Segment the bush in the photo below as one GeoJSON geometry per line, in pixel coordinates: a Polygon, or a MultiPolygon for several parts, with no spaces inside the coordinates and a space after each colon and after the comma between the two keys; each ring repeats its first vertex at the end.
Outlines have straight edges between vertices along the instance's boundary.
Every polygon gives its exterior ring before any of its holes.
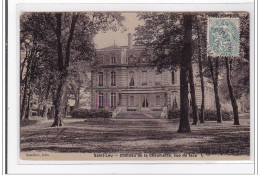
{"type": "MultiPolygon", "coordinates": [[[[216,121],[217,119],[217,114],[216,110],[205,110],[204,116],[204,120],[207,121],[216,121]]],[[[222,116],[222,120],[224,121],[228,121],[232,120],[233,114],[232,116],[232,112],[226,111],[221,111],[222,116]]]]}
{"type": "MultiPolygon", "coordinates": [[[[168,119],[173,119],[180,118],[180,110],[178,109],[170,109],[168,112],[168,119]]],[[[189,114],[189,118],[192,118],[192,112],[190,109],[189,114]]]]}
{"type": "MultiPolygon", "coordinates": [[[[217,116],[216,110],[205,110],[204,115],[204,120],[207,121],[215,121],[217,120],[216,116],[217,116]]],[[[172,109],[168,111],[168,119],[173,119],[180,118],[180,110],[178,109],[172,109]]],[[[224,111],[222,111],[222,120],[224,121],[228,121],[232,120],[233,117],[232,112],[224,111]]],[[[189,118],[192,119],[192,110],[190,110],[189,113],[189,118]]],[[[198,110],[198,115],[200,115],[200,110],[198,110]]]]}
{"type": "Polygon", "coordinates": [[[71,113],[72,118],[108,118],[112,117],[112,113],[109,111],[102,109],[89,109],[91,110],[85,109],[75,109],[77,110],[73,110],[71,113]]]}
{"type": "Polygon", "coordinates": [[[168,112],[168,119],[173,119],[180,118],[180,110],[178,109],[170,109],[168,112]]]}
{"type": "Polygon", "coordinates": [[[204,120],[207,121],[216,121],[217,119],[217,114],[216,110],[205,110],[204,115],[204,120]]]}
{"type": "Polygon", "coordinates": [[[178,110],[172,110],[172,109],[168,111],[168,119],[173,119],[181,117],[180,116],[180,111],[178,110]]]}
{"type": "Polygon", "coordinates": [[[222,111],[222,117],[223,121],[231,121],[233,118],[233,112],[226,111],[222,111]]]}

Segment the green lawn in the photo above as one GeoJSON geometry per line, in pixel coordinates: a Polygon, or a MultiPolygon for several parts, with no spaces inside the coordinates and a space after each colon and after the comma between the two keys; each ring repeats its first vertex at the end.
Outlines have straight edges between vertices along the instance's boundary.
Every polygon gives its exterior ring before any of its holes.
{"type": "Polygon", "coordinates": [[[241,126],[234,126],[232,121],[225,121],[220,124],[213,121],[207,121],[203,124],[196,126],[191,125],[192,133],[177,133],[179,122],[178,120],[158,119],[72,119],[70,118],[64,119],[65,126],[53,128],[50,127],[52,120],[45,121],[32,119],[32,121],[23,123],[21,127],[21,151],[38,151],[61,152],[74,152],[97,153],[101,152],[112,153],[118,152],[123,153],[135,152],[158,153],[201,153],[235,155],[250,155],[250,139],[249,116],[245,115],[240,118],[241,126]]]}

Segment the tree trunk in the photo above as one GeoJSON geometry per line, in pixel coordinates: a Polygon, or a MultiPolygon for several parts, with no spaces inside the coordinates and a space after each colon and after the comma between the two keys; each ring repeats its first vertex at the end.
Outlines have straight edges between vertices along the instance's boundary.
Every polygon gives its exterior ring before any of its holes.
{"type": "Polygon", "coordinates": [[[23,91],[23,97],[21,105],[20,116],[20,117],[21,122],[24,118],[25,112],[26,105],[25,107],[27,92],[27,85],[28,87],[27,82],[27,76],[25,79],[25,83],[23,91]]]}
{"type": "Polygon", "coordinates": [[[25,117],[24,118],[28,120],[30,119],[31,111],[31,107],[30,103],[32,102],[30,102],[31,94],[32,92],[30,86],[29,88],[29,92],[27,101],[27,105],[25,113],[25,117]]]}
{"type": "Polygon", "coordinates": [[[57,13],[55,14],[56,18],[57,26],[55,31],[57,39],[58,62],[59,69],[60,75],[61,73],[60,83],[57,91],[55,103],[54,102],[55,110],[55,118],[52,127],[57,126],[62,126],[63,124],[62,118],[67,114],[65,114],[66,96],[66,82],[68,75],[68,70],[70,58],[70,46],[73,39],[74,32],[76,23],[78,16],[78,14],[74,13],[73,14],[70,30],[70,33],[67,42],[65,53],[65,61],[63,57],[62,37],[61,39],[62,29],[62,13],[57,13]]]}
{"type": "Polygon", "coordinates": [[[225,57],[226,68],[227,70],[226,75],[227,83],[229,91],[231,102],[233,110],[234,118],[234,125],[240,125],[239,120],[238,108],[236,100],[234,96],[233,89],[231,82],[231,76],[230,78],[231,73],[230,68],[231,64],[229,64],[229,62],[228,57],[225,57]]]}
{"type": "Polygon", "coordinates": [[[49,109],[46,104],[45,104],[43,108],[42,118],[46,120],[48,119],[48,113],[49,109]]]}
{"type": "Polygon", "coordinates": [[[77,88],[77,89],[74,95],[75,95],[75,102],[74,109],[80,108],[79,107],[80,93],[80,88],[77,88]]]}
{"type": "Polygon", "coordinates": [[[56,94],[56,98],[54,102],[55,110],[54,122],[53,123],[51,127],[60,126],[64,125],[63,124],[62,117],[62,109],[64,105],[63,104],[63,89],[65,88],[64,83],[65,85],[65,78],[67,78],[63,76],[64,64],[63,55],[62,50],[63,52],[61,39],[62,21],[62,13],[57,13],[55,14],[56,18],[56,22],[57,26],[55,31],[57,39],[57,45],[58,61],[58,65],[60,76],[60,83],[57,90],[56,94]]]}
{"type": "Polygon", "coordinates": [[[26,49],[26,55],[23,62],[21,63],[20,74],[20,83],[22,81],[23,73],[24,69],[26,65],[27,64],[25,64],[28,59],[28,52],[26,49]]]}
{"type": "Polygon", "coordinates": [[[45,119],[47,119],[47,116],[49,108],[47,104],[46,103],[46,102],[48,99],[51,86],[51,82],[52,76],[50,76],[48,83],[46,92],[44,100],[45,100],[45,103],[43,109],[42,117],[45,119]]]}
{"type": "Polygon", "coordinates": [[[55,116],[54,121],[51,127],[60,126],[64,125],[63,124],[63,122],[62,118],[65,117],[64,108],[65,110],[66,101],[66,97],[65,99],[66,93],[66,84],[67,74],[66,74],[61,77],[60,83],[57,90],[56,99],[54,103],[55,109],[55,116]]]}
{"type": "Polygon", "coordinates": [[[200,80],[201,84],[202,100],[201,104],[200,115],[199,117],[200,123],[204,123],[204,119],[205,105],[205,93],[204,80],[202,67],[201,54],[201,37],[198,33],[199,42],[198,47],[198,54],[199,70],[200,80]]]}
{"type": "Polygon", "coordinates": [[[55,31],[57,39],[57,44],[58,60],[58,67],[61,74],[62,72],[64,67],[63,64],[64,66],[63,55],[62,43],[61,38],[61,29],[62,31],[61,27],[62,23],[61,25],[62,21],[62,13],[56,13],[55,16],[56,14],[57,26],[56,31],[55,31]]]}
{"type": "Polygon", "coordinates": [[[189,112],[188,92],[189,67],[191,60],[191,55],[192,55],[191,51],[191,47],[192,27],[192,17],[190,13],[185,13],[184,16],[184,44],[183,51],[180,68],[180,117],[180,122],[178,132],[182,133],[191,132],[190,128],[189,119],[189,115],[188,110],[189,112]]]}
{"type": "Polygon", "coordinates": [[[20,115],[20,120],[22,121],[24,119],[26,107],[26,102],[27,94],[28,86],[30,79],[28,82],[29,77],[30,77],[29,73],[30,67],[31,62],[29,61],[28,60],[28,64],[24,80],[26,82],[24,82],[23,97],[22,102],[20,108],[21,106],[20,115]]]}
{"type": "Polygon", "coordinates": [[[189,81],[190,87],[191,97],[192,113],[193,117],[193,121],[192,125],[198,125],[198,119],[199,121],[198,114],[198,109],[196,101],[196,95],[194,81],[193,73],[192,64],[190,64],[189,69],[189,81]]]}
{"type": "Polygon", "coordinates": [[[217,102],[218,106],[217,111],[217,122],[220,123],[222,122],[221,107],[220,101],[218,93],[218,78],[219,72],[218,74],[219,68],[219,59],[216,59],[215,62],[215,80],[217,95],[217,102]]]}
{"type": "Polygon", "coordinates": [[[217,58],[216,63],[215,72],[215,77],[214,74],[214,70],[212,62],[211,57],[209,57],[210,72],[211,72],[213,83],[215,96],[215,100],[217,115],[217,122],[220,123],[222,122],[221,109],[220,101],[218,91],[218,70],[217,71],[216,69],[218,69],[218,59],[217,57],[216,60],[217,58]]]}

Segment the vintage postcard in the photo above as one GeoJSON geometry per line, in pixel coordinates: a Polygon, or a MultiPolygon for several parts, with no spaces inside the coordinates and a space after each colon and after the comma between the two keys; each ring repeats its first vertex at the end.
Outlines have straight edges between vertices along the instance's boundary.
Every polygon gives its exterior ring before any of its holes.
{"type": "Polygon", "coordinates": [[[251,155],[250,146],[250,91],[249,78],[250,56],[249,13],[245,11],[235,11],[159,12],[109,12],[105,11],[87,12],[20,12],[20,160],[60,160],[113,161],[140,160],[145,161],[156,160],[160,161],[181,160],[249,160],[251,155]]]}

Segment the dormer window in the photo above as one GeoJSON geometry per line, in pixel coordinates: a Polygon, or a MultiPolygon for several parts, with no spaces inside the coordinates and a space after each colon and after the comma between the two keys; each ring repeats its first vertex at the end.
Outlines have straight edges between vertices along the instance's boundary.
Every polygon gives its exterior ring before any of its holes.
{"type": "Polygon", "coordinates": [[[155,85],[157,86],[161,85],[161,74],[160,73],[156,73],[155,80],[155,85]]]}
{"type": "Polygon", "coordinates": [[[116,59],[115,56],[112,56],[111,59],[111,63],[114,64],[116,63],[116,59]]]}
{"type": "Polygon", "coordinates": [[[105,58],[101,57],[99,59],[99,64],[104,64],[104,59],[105,58]]]}

